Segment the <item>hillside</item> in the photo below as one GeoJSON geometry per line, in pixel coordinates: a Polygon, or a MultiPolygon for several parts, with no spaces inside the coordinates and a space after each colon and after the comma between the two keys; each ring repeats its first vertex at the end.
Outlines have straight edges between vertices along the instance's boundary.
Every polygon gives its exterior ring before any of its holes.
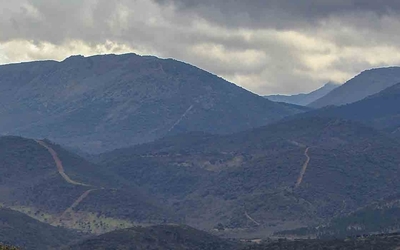
{"type": "Polygon", "coordinates": [[[309,93],[303,94],[305,93],[293,95],[272,95],[266,96],[264,97],[268,99],[275,102],[281,102],[293,104],[297,105],[306,106],[311,103],[321,98],[326,95],[333,90],[340,86],[341,85],[329,82],[320,88],[309,93]]]}
{"type": "Polygon", "coordinates": [[[171,222],[179,221],[172,211],[158,203],[157,199],[149,196],[143,190],[131,183],[125,182],[120,178],[77,156],[48,141],[38,141],[16,137],[0,137],[0,190],[1,194],[0,201],[3,205],[25,213],[44,222],[57,226],[64,226],[92,233],[101,233],[131,226],[136,223],[141,224],[171,222]]]}
{"type": "Polygon", "coordinates": [[[334,117],[353,120],[356,121],[361,122],[378,129],[385,130],[393,135],[397,133],[400,127],[400,82],[376,94],[354,103],[336,107],[329,107],[313,111],[299,115],[300,116],[319,116],[334,117]]]}
{"type": "Polygon", "coordinates": [[[152,250],[168,250],[172,249],[177,250],[232,250],[239,249],[240,244],[238,242],[234,243],[186,226],[170,225],[166,225],[162,226],[138,227],[117,231],[95,237],[74,245],[65,249],[78,250],[84,250],[89,249],[93,250],[108,249],[152,250]]]}
{"type": "Polygon", "coordinates": [[[12,245],[17,246],[22,249],[52,249],[73,243],[83,238],[83,235],[77,233],[66,229],[51,226],[33,219],[27,215],[8,209],[0,208],[0,242],[6,243],[12,245]]]}
{"type": "Polygon", "coordinates": [[[341,239],[325,240],[284,240],[274,241],[257,245],[249,246],[243,250],[276,250],[280,249],[291,250],[317,250],[324,249],[351,250],[395,250],[399,249],[400,245],[400,234],[387,234],[385,235],[381,235],[363,236],[352,238],[341,239]]]}
{"type": "Polygon", "coordinates": [[[314,108],[319,108],[327,106],[332,105],[338,106],[355,102],[377,93],[400,82],[400,67],[389,67],[387,68],[380,68],[368,70],[361,73],[348,81],[325,96],[315,101],[307,106],[314,108]]]}
{"type": "Polygon", "coordinates": [[[0,66],[0,112],[3,118],[0,122],[0,135],[17,135],[33,138],[47,138],[60,144],[90,152],[104,151],[150,141],[171,134],[189,131],[203,131],[211,133],[225,134],[257,127],[302,111],[296,108],[272,102],[245,90],[216,76],[190,65],[170,59],[160,59],[155,57],[128,54],[124,55],[108,55],[87,57],[73,56],[61,62],[49,61],[25,63],[0,66]]]}
{"type": "Polygon", "coordinates": [[[187,224],[206,229],[210,229],[218,225],[222,232],[228,234],[239,228],[256,228],[254,231],[267,233],[311,224],[350,212],[394,192],[400,188],[399,176],[400,172],[399,143],[372,129],[355,122],[337,119],[312,117],[281,122],[257,129],[228,136],[217,136],[200,133],[194,133],[166,138],[152,143],[115,151],[102,155],[102,164],[116,173],[122,178],[136,183],[153,194],[165,196],[176,211],[185,215],[187,224]]]}
{"type": "Polygon", "coordinates": [[[396,194],[389,197],[384,198],[372,203],[353,212],[333,219],[328,223],[311,227],[279,232],[276,235],[302,238],[307,237],[316,237],[320,239],[343,238],[351,236],[370,234],[379,234],[397,232],[400,230],[400,222],[399,218],[400,214],[400,194],[396,194]]]}

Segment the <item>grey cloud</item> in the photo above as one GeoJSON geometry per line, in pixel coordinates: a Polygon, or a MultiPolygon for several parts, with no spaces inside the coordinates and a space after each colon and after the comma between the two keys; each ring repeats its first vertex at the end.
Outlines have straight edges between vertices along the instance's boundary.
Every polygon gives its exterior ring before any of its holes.
{"type": "Polygon", "coordinates": [[[351,14],[368,12],[379,16],[388,15],[400,12],[400,2],[395,0],[385,0],[381,1],[371,0],[300,0],[296,1],[290,0],[248,0],[244,1],[230,0],[205,0],[201,1],[195,0],[153,0],[160,4],[167,5],[171,4],[176,7],[179,11],[187,11],[223,25],[235,27],[283,28],[303,27],[309,25],[313,25],[321,20],[331,16],[339,16],[351,13],[351,14]]]}

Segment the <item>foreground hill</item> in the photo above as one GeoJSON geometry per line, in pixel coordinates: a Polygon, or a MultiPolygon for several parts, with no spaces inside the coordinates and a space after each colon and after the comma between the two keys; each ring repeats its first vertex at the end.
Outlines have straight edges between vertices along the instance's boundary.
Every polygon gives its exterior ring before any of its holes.
{"type": "Polygon", "coordinates": [[[162,139],[152,143],[115,151],[102,155],[102,164],[116,173],[122,178],[134,182],[153,193],[166,197],[177,212],[184,214],[188,223],[208,230],[215,226],[224,232],[229,233],[234,229],[255,227],[259,231],[269,232],[327,220],[333,217],[350,212],[383,197],[395,193],[400,187],[400,158],[398,154],[400,147],[398,142],[373,129],[354,122],[332,118],[309,117],[295,120],[286,121],[249,131],[227,136],[217,136],[195,133],[162,139]]]}
{"type": "Polygon", "coordinates": [[[358,121],[379,129],[388,131],[389,133],[396,134],[400,127],[400,82],[374,95],[372,95],[364,99],[351,104],[344,105],[339,107],[329,107],[309,112],[299,116],[322,116],[342,118],[358,121]]]}
{"type": "Polygon", "coordinates": [[[400,82],[400,67],[390,67],[388,68],[380,68],[368,70],[363,72],[347,82],[341,86],[332,91],[325,96],[315,101],[308,105],[310,107],[319,108],[331,105],[335,105],[337,106],[352,103],[363,99],[369,96],[377,93],[400,82]]]}
{"type": "Polygon", "coordinates": [[[316,237],[320,239],[343,238],[351,236],[370,234],[379,234],[396,232],[400,231],[400,195],[396,194],[372,203],[353,212],[333,219],[328,223],[311,227],[292,230],[277,233],[276,235],[302,238],[311,237],[316,237]]]}
{"type": "Polygon", "coordinates": [[[16,137],[0,137],[0,203],[28,214],[47,223],[79,229],[86,232],[99,233],[131,226],[135,223],[149,223],[176,222],[177,218],[166,207],[159,204],[157,200],[150,197],[139,188],[132,184],[124,182],[120,178],[77,156],[48,141],[38,141],[16,137]]]}
{"type": "Polygon", "coordinates": [[[177,250],[229,250],[239,249],[240,244],[227,241],[201,231],[185,226],[179,226],[166,225],[162,226],[138,227],[111,232],[91,239],[86,240],[80,243],[73,245],[66,249],[77,250],[84,250],[89,249],[93,250],[110,249],[151,250],[168,250],[172,249],[177,250]]]}
{"type": "Polygon", "coordinates": [[[316,90],[309,93],[304,94],[290,95],[272,95],[266,96],[264,97],[268,99],[275,102],[281,102],[293,104],[297,105],[306,106],[311,103],[321,98],[329,93],[341,85],[337,84],[329,82],[330,83],[327,83],[322,87],[316,90]]]}
{"type": "Polygon", "coordinates": [[[216,76],[190,65],[170,59],[163,60],[155,57],[127,54],[118,56],[114,55],[95,56],[91,57],[73,56],[61,62],[50,61],[25,63],[0,66],[0,112],[3,118],[0,122],[0,134],[11,134],[34,138],[48,138],[58,143],[90,152],[104,151],[154,140],[168,134],[189,131],[201,131],[220,134],[230,133],[257,127],[301,111],[296,108],[272,102],[245,90],[216,76]]]}
{"type": "Polygon", "coordinates": [[[285,240],[273,241],[268,243],[264,243],[260,245],[256,245],[250,246],[243,250],[276,250],[280,249],[291,250],[318,250],[322,249],[353,250],[398,250],[400,246],[400,234],[388,234],[386,235],[374,235],[362,237],[351,238],[345,239],[323,240],[285,240]]]}
{"type": "MultiPolygon", "coordinates": [[[[52,249],[73,243],[81,239],[82,235],[66,229],[51,226],[33,219],[27,215],[8,209],[0,208],[0,242],[6,243],[12,245],[17,246],[22,249],[52,249]]],[[[0,249],[3,249],[1,245],[0,249]]]]}

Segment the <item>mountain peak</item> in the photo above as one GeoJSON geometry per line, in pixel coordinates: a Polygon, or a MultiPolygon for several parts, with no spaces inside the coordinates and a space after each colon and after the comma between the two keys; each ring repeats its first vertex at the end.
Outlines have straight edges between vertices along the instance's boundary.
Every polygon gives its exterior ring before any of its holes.
{"type": "Polygon", "coordinates": [[[400,82],[400,67],[387,67],[383,68],[377,68],[364,71],[359,74],[334,90],[328,94],[309,104],[310,107],[316,108],[320,108],[326,106],[333,105],[338,106],[355,102],[363,99],[369,96],[377,93],[395,84],[400,82]]]}
{"type": "Polygon", "coordinates": [[[288,96],[286,95],[274,95],[266,96],[264,97],[268,99],[275,102],[284,102],[286,103],[298,105],[305,106],[316,100],[320,98],[339,86],[339,84],[331,82],[328,82],[318,89],[308,93],[304,93],[293,95],[288,96]]]}

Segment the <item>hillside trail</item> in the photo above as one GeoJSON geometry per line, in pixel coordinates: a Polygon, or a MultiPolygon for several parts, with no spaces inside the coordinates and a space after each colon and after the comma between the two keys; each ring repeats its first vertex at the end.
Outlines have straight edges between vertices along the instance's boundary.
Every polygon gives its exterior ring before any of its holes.
{"type": "Polygon", "coordinates": [[[248,211],[245,211],[245,215],[247,218],[258,226],[262,225],[261,224],[252,218],[247,212],[248,211]]]}
{"type": "Polygon", "coordinates": [[[63,212],[59,218],[59,220],[60,220],[65,217],[68,213],[72,213],[74,208],[78,206],[91,192],[99,190],[97,189],[91,189],[86,191],[78,198],[78,199],[74,201],[74,203],[63,212]]]}
{"type": "Polygon", "coordinates": [[[169,132],[173,130],[187,115],[193,108],[193,105],[191,105],[184,113],[174,124],[168,131],[169,132]]]}
{"type": "Polygon", "coordinates": [[[305,174],[309,163],[311,159],[308,153],[310,148],[311,147],[307,147],[304,153],[305,157],[306,155],[306,160],[304,164],[303,165],[302,169],[300,173],[296,183],[295,188],[298,188],[301,184],[303,180],[304,174],[305,174]]]}
{"type": "Polygon", "coordinates": [[[47,149],[52,156],[55,163],[57,167],[57,169],[59,173],[63,178],[65,181],[73,185],[83,186],[88,187],[92,186],[87,184],[86,184],[75,181],[70,178],[65,172],[62,162],[55,151],[43,141],[39,140],[36,140],[36,142],[47,149]]]}
{"type": "MultiPolygon", "coordinates": [[[[62,162],[58,156],[57,152],[43,141],[39,140],[35,141],[42,146],[47,149],[52,156],[55,163],[58,171],[65,181],[71,184],[77,186],[92,187],[94,186],[72,180],[65,172],[62,162]]],[[[76,200],[74,201],[72,205],[65,210],[58,219],[60,220],[65,217],[66,214],[70,213],[72,214],[74,208],[78,206],[91,192],[98,190],[102,190],[105,188],[95,188],[86,191],[76,200]]]]}

